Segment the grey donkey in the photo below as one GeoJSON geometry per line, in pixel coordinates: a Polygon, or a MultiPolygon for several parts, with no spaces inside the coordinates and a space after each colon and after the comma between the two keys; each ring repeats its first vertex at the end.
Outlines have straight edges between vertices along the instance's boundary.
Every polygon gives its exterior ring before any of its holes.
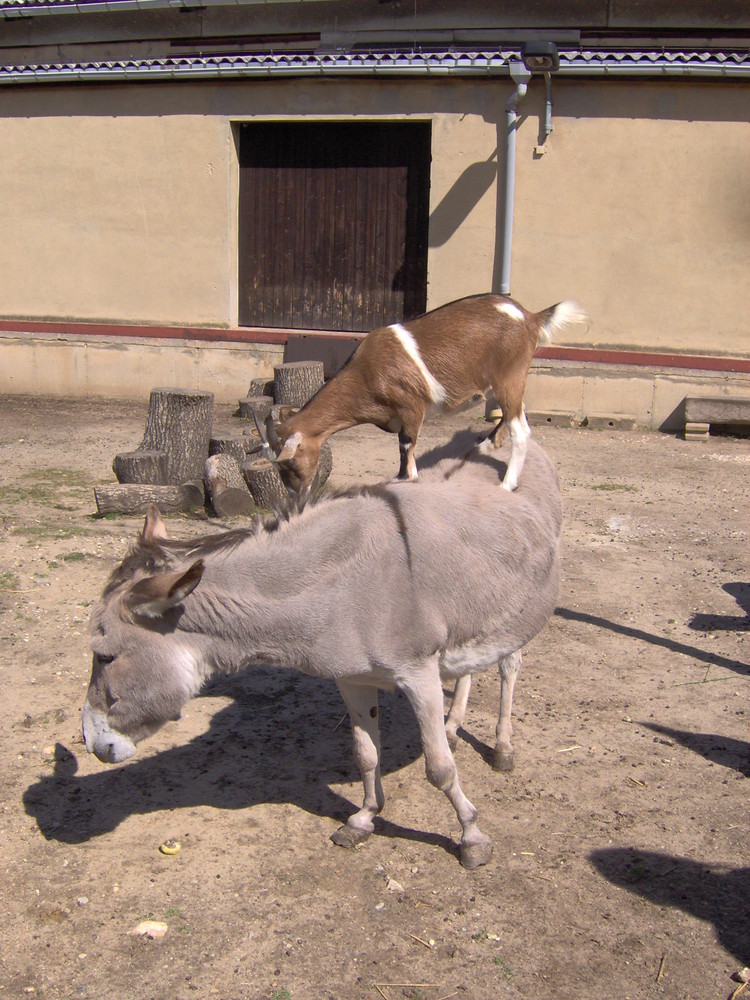
{"type": "Polygon", "coordinates": [[[509,449],[424,462],[417,483],[391,483],[327,497],[282,520],[253,529],[235,529],[184,542],[169,539],[160,513],[152,508],[132,551],[113,573],[91,615],[92,674],[82,715],[86,748],[104,762],[121,762],[135,754],[137,743],[180,714],[181,708],[218,671],[237,671],[253,663],[297,670],[336,682],[351,717],[354,752],[364,786],[364,803],[331,838],[341,846],[355,846],[368,838],[385,803],[379,768],[378,689],[401,689],[419,721],[427,779],[450,799],[461,826],[461,863],[470,869],[489,862],[493,842],[478,828],[477,811],[462,791],[444,725],[442,686],[501,662],[516,672],[519,650],[542,629],[554,610],[558,586],[562,505],[556,473],[546,453],[531,441],[521,484],[514,493],[499,488],[509,449]]]}

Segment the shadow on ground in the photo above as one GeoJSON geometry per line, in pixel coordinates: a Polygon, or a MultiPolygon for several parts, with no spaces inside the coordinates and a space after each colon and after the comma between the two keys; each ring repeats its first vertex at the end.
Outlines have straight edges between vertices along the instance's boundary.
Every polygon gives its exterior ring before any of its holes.
{"type": "Polygon", "coordinates": [[[750,868],[725,869],[686,858],[627,848],[612,848],[593,852],[590,856],[595,868],[610,882],[640,896],[655,905],[677,908],[714,926],[717,938],[723,947],[744,965],[750,962],[750,911],[746,903],[750,895],[750,868]]]}
{"type": "Polygon", "coordinates": [[[672,728],[659,724],[642,721],[640,725],[668,738],[701,756],[712,763],[735,770],[745,777],[750,777],[750,743],[717,734],[705,733],[696,733],[672,728]]]}
{"type": "MultiPolygon", "coordinates": [[[[27,813],[34,817],[44,838],[79,844],[112,831],[128,816],[204,805],[226,810],[245,809],[259,803],[290,802],[307,812],[343,822],[360,805],[359,777],[352,755],[350,727],[345,707],[332,683],[285,671],[256,668],[246,673],[214,682],[203,694],[233,697],[233,701],[214,715],[209,730],[182,746],[114,767],[104,765],[94,775],[78,775],[78,760],[70,750],[58,743],[54,773],[32,784],[22,796],[27,813]],[[353,802],[332,791],[328,783],[354,782],[353,802]]],[[[421,753],[419,734],[412,710],[403,696],[380,694],[383,773],[395,772],[414,761],[421,753]]],[[[376,834],[437,844],[453,854],[457,848],[448,838],[405,828],[381,818],[376,821],[376,834]]]]}

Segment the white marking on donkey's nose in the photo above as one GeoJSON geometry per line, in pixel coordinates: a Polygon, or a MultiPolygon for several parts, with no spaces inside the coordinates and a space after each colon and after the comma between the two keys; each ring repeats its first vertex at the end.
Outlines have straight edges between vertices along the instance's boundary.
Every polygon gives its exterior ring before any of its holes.
{"type": "Polygon", "coordinates": [[[105,716],[91,707],[87,699],[84,704],[82,715],[83,736],[87,751],[94,754],[101,761],[107,763],[118,763],[132,757],[136,752],[136,746],[129,738],[111,728],[105,716]]]}

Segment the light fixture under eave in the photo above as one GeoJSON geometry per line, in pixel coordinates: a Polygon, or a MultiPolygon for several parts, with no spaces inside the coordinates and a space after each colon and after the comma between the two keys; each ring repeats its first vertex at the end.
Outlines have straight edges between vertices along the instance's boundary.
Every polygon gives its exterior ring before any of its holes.
{"type": "Polygon", "coordinates": [[[526,69],[533,73],[538,72],[548,73],[555,72],[559,69],[559,53],[555,43],[543,40],[529,40],[521,44],[521,57],[526,69]]]}

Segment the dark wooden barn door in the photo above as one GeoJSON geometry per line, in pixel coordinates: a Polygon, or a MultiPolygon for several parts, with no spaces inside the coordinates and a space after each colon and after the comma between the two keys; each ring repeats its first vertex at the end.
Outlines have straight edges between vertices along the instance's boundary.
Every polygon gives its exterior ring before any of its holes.
{"type": "Polygon", "coordinates": [[[250,326],[361,331],[421,314],[426,306],[427,243],[431,131],[429,123],[250,123],[240,126],[239,323],[250,326]]]}

